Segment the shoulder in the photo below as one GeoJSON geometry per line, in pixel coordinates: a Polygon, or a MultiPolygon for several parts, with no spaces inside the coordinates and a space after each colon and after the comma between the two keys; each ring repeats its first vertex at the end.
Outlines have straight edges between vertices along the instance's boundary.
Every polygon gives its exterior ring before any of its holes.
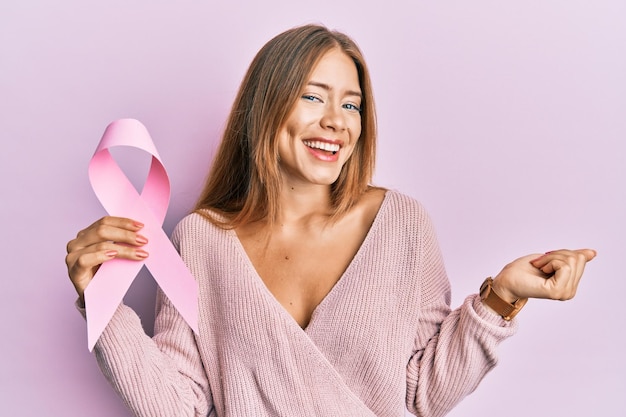
{"type": "Polygon", "coordinates": [[[382,206],[378,215],[380,226],[398,238],[402,237],[409,240],[418,241],[435,239],[436,233],[430,216],[423,204],[413,197],[394,190],[387,190],[382,206]]]}
{"type": "Polygon", "coordinates": [[[211,236],[225,231],[209,220],[216,215],[208,210],[204,210],[201,212],[193,212],[181,219],[174,229],[171,238],[174,244],[178,246],[183,242],[199,240],[205,240],[211,236]]]}
{"type": "Polygon", "coordinates": [[[419,201],[412,197],[395,190],[378,187],[370,187],[361,198],[355,208],[361,209],[361,211],[377,213],[391,212],[394,214],[413,213],[426,215],[426,210],[419,201]]]}
{"type": "Polygon", "coordinates": [[[430,222],[430,217],[425,207],[418,200],[413,197],[394,190],[387,190],[386,192],[384,204],[386,210],[395,217],[410,222],[430,222]]]}

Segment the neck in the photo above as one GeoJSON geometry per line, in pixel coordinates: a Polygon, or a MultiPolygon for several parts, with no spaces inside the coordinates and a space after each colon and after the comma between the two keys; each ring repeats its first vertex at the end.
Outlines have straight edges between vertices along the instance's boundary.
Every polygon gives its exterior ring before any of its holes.
{"type": "Polygon", "coordinates": [[[280,197],[278,219],[277,223],[284,226],[289,225],[297,225],[304,226],[328,220],[332,212],[330,193],[330,186],[326,185],[316,185],[312,184],[300,185],[284,184],[280,197]]]}

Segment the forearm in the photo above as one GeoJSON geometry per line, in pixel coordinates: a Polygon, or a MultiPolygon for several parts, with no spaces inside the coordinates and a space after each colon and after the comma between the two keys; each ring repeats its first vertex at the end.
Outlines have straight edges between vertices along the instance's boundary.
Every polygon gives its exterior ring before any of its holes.
{"type": "MultiPolygon", "coordinates": [[[[460,401],[474,390],[487,373],[496,365],[497,360],[496,349],[498,344],[515,332],[514,322],[507,322],[485,308],[476,294],[467,298],[461,307],[447,315],[441,324],[439,331],[429,340],[424,348],[417,351],[407,366],[407,406],[415,415],[433,417],[445,415],[460,401]]],[[[431,311],[424,314],[434,313],[431,311]]]]}
{"type": "Polygon", "coordinates": [[[177,363],[173,358],[164,353],[154,340],[145,334],[138,316],[128,307],[121,304],[94,348],[96,359],[104,375],[134,414],[140,417],[173,415],[182,416],[206,416],[208,412],[206,385],[198,382],[203,380],[202,371],[195,365],[177,363]]]}

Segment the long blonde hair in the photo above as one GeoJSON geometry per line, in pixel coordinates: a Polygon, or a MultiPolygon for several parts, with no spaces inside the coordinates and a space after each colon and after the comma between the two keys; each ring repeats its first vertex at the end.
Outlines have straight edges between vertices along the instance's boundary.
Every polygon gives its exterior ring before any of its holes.
{"type": "Polygon", "coordinates": [[[329,50],[338,47],[352,59],[356,66],[363,98],[361,105],[361,135],[351,156],[345,164],[336,182],[331,185],[331,201],[334,216],[338,217],[347,212],[359,199],[367,189],[373,174],[375,158],[376,134],[376,118],[370,76],[362,54],[355,42],[346,35],[318,25],[306,25],[288,30],[271,39],[255,56],[243,80],[229,116],[222,140],[203,190],[194,210],[221,227],[232,228],[257,220],[266,219],[271,222],[276,219],[281,183],[276,136],[279,129],[288,116],[317,62],[329,50]],[[206,209],[219,214],[219,217],[207,216],[206,209]]]}

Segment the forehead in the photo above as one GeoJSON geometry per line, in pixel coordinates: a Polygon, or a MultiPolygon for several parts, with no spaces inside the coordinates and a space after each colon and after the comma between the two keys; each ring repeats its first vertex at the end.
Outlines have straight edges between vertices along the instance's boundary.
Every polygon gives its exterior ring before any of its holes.
{"type": "Polygon", "coordinates": [[[323,83],[338,89],[346,89],[360,91],[359,84],[360,86],[356,65],[351,57],[338,48],[334,48],[323,54],[311,71],[308,81],[323,83]]]}

